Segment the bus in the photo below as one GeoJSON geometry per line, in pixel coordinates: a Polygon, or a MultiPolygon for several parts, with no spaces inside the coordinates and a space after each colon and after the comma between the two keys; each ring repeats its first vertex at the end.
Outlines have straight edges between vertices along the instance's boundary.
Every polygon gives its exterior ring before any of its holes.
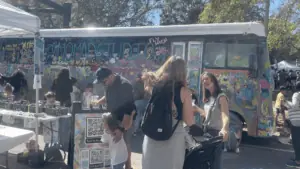
{"type": "MultiPolygon", "coordinates": [[[[102,66],[108,67],[131,80],[135,79],[136,75],[142,71],[155,70],[171,55],[180,56],[186,60],[187,64],[189,85],[201,96],[201,90],[200,75],[205,71],[214,73],[217,77],[223,90],[227,94],[230,104],[230,118],[238,121],[243,125],[237,130],[246,130],[249,136],[260,137],[268,137],[272,135],[274,127],[274,122],[272,104],[272,86],[273,80],[270,73],[270,64],[264,27],[261,23],[255,22],[245,23],[227,23],[205,24],[158,26],[130,27],[98,28],[45,29],[40,31],[40,35],[44,40],[44,55],[42,59],[44,67],[42,83],[44,92],[49,88],[58,71],[64,67],[68,67],[73,77],[77,78],[79,83],[83,86],[93,81],[95,70],[102,66]]],[[[33,39],[32,35],[1,37],[0,42],[1,46],[0,59],[0,72],[8,75],[19,68],[25,72],[29,82],[33,82],[33,39]]]]}

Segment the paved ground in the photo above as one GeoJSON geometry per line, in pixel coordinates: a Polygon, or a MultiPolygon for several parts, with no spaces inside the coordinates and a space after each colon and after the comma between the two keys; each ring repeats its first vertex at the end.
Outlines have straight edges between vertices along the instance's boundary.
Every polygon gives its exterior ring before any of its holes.
{"type": "MultiPolygon", "coordinates": [[[[291,145],[282,144],[274,138],[270,139],[262,139],[250,138],[248,137],[243,143],[240,150],[240,154],[232,153],[224,153],[224,169],[285,169],[285,164],[293,155],[293,151],[291,145]]],[[[133,156],[134,165],[137,169],[141,169],[141,138],[134,138],[134,145],[137,145],[133,148],[135,152],[133,156]]]]}
{"type": "MultiPolygon", "coordinates": [[[[241,148],[241,152],[239,154],[231,153],[224,153],[224,169],[284,169],[286,161],[293,156],[293,151],[290,145],[286,145],[279,142],[274,139],[262,139],[248,138],[243,144],[241,148]]],[[[132,157],[134,169],[141,169],[141,161],[142,137],[136,136],[133,141],[133,150],[134,152],[132,157]]],[[[32,169],[28,167],[17,163],[16,162],[16,157],[14,154],[23,150],[25,146],[21,145],[10,151],[9,165],[10,169],[32,169]]],[[[68,169],[68,167],[64,164],[55,163],[57,164],[50,164],[44,167],[44,169],[68,169]]],[[[0,157],[1,164],[4,164],[3,157],[0,157]]],[[[282,139],[284,143],[286,143],[288,139],[282,139]]]]}

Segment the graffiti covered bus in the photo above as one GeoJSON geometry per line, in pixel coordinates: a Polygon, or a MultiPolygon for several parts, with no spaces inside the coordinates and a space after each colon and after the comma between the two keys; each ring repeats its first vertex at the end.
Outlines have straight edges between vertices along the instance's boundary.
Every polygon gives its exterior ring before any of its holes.
{"type": "MultiPolygon", "coordinates": [[[[87,83],[93,81],[94,71],[101,66],[106,66],[121,74],[129,79],[133,80],[136,74],[144,70],[155,70],[171,55],[180,56],[187,60],[189,76],[189,85],[201,95],[200,74],[204,71],[212,72],[218,77],[222,88],[227,94],[230,100],[230,111],[232,116],[244,123],[250,136],[266,137],[272,134],[274,121],[272,110],[272,93],[271,88],[273,81],[270,75],[270,64],[263,24],[251,22],[245,23],[198,24],[192,25],[138,27],[94,28],[56,29],[41,30],[41,37],[45,39],[44,62],[43,90],[47,90],[58,71],[63,67],[69,67],[72,75],[79,80],[79,84],[83,86],[87,83]]],[[[27,36],[1,37],[0,42],[2,47],[0,53],[0,73],[10,74],[18,68],[25,72],[30,82],[32,82],[33,72],[33,37],[27,36]]]]}

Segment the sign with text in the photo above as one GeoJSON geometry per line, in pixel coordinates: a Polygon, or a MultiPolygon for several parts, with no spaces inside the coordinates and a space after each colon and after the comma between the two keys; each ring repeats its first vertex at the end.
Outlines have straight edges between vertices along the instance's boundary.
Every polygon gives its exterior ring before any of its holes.
{"type": "Polygon", "coordinates": [[[101,137],[104,131],[103,126],[102,113],[82,113],[78,114],[75,114],[74,124],[74,146],[73,169],[110,169],[110,159],[108,145],[101,142],[101,137]]]}
{"type": "Polygon", "coordinates": [[[43,75],[43,71],[44,67],[43,63],[44,59],[44,40],[40,38],[35,38],[34,45],[35,45],[34,60],[34,73],[37,75],[43,75]]]}

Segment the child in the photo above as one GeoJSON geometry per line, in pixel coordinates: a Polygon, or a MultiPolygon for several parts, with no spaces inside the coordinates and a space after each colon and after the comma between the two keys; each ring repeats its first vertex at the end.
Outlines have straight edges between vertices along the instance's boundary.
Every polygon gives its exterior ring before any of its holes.
{"type": "Polygon", "coordinates": [[[94,84],[91,83],[87,84],[87,85],[82,97],[82,106],[85,108],[90,108],[90,106],[93,94],[93,85],[94,84]]]}
{"type": "Polygon", "coordinates": [[[56,101],[55,98],[55,93],[53,92],[48,92],[45,94],[46,104],[46,105],[51,106],[55,106],[56,101]]]}
{"type": "Polygon", "coordinates": [[[275,121],[276,119],[276,124],[278,124],[278,118],[279,114],[281,114],[283,118],[283,122],[285,122],[286,118],[285,117],[285,111],[287,108],[285,106],[285,102],[286,104],[285,100],[286,88],[283,86],[280,87],[280,91],[277,95],[275,103],[276,112],[276,116],[275,121]]]}
{"type": "Polygon", "coordinates": [[[15,100],[14,99],[13,90],[14,90],[12,86],[12,84],[11,86],[8,82],[4,87],[4,91],[7,99],[11,101],[15,100]]]}
{"type": "Polygon", "coordinates": [[[111,169],[123,169],[127,160],[128,156],[128,153],[126,144],[123,137],[124,128],[122,126],[121,128],[121,123],[117,120],[114,119],[110,113],[104,113],[102,116],[103,120],[104,132],[101,139],[103,143],[108,143],[109,147],[111,164],[111,169]]]}

